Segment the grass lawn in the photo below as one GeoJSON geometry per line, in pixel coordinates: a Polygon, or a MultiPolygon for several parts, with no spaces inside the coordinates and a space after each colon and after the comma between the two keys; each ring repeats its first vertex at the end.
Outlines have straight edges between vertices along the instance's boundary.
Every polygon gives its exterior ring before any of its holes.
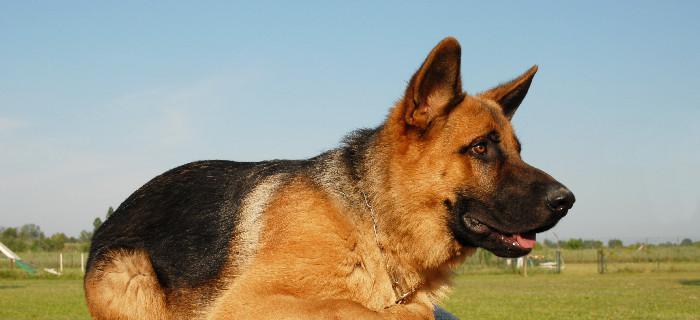
{"type": "Polygon", "coordinates": [[[594,264],[569,264],[562,274],[535,273],[527,277],[511,274],[496,274],[460,275],[455,280],[454,290],[443,306],[461,319],[700,319],[700,265],[696,263],[676,264],[670,271],[655,272],[643,271],[654,267],[641,264],[631,264],[623,270],[632,270],[632,272],[617,272],[599,275],[594,264]]]}
{"type": "MultiPolygon", "coordinates": [[[[443,306],[462,319],[680,319],[700,319],[700,263],[688,263],[676,265],[661,272],[651,272],[655,266],[633,265],[620,269],[629,271],[599,275],[595,273],[595,264],[569,264],[563,273],[558,275],[534,272],[527,278],[511,274],[490,274],[485,271],[456,276],[454,290],[443,306]]],[[[0,279],[0,319],[89,319],[84,303],[81,280],[20,279],[0,279]]]]}
{"type": "Polygon", "coordinates": [[[71,319],[90,319],[84,301],[82,290],[82,280],[62,280],[28,279],[14,280],[0,279],[0,319],[71,319]]]}

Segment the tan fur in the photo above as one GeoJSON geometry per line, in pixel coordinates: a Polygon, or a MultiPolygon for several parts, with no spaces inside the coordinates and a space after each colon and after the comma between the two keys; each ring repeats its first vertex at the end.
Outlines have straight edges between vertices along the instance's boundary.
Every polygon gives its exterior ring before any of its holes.
{"type": "Polygon", "coordinates": [[[94,319],[117,319],[121,320],[154,319],[169,319],[170,315],[165,303],[165,296],[159,286],[147,254],[142,251],[115,250],[109,253],[107,257],[87,274],[85,282],[87,303],[91,314],[94,319]]]}
{"type": "Polygon", "coordinates": [[[242,218],[237,225],[236,233],[232,242],[232,259],[230,271],[234,276],[240,274],[246,267],[250,260],[258,250],[261,233],[263,226],[263,215],[271,199],[274,195],[279,185],[284,180],[285,174],[271,176],[265,179],[256,186],[251,193],[246,196],[242,203],[240,215],[242,218]]]}
{"type": "Polygon", "coordinates": [[[382,132],[374,154],[376,166],[387,170],[371,172],[368,189],[372,190],[372,202],[379,218],[379,229],[392,232],[382,232],[382,242],[390,244],[388,248],[392,268],[405,283],[401,284],[404,291],[421,284],[427,296],[435,299],[439,298],[446,285],[452,267],[473,252],[474,248],[461,248],[447,228],[446,218],[448,213],[443,204],[444,199],[454,200],[454,189],[466,181],[474,181],[475,186],[481,183],[482,175],[477,168],[470,167],[457,152],[462,145],[494,128],[507,124],[498,119],[475,98],[468,97],[451,113],[449,118],[437,118],[433,124],[441,129],[422,136],[415,132],[406,131],[401,119],[405,110],[400,102],[392,111],[382,132]]]}
{"type": "Polygon", "coordinates": [[[395,307],[391,311],[383,308],[392,304],[394,297],[388,275],[384,272],[381,256],[371,233],[371,221],[365,221],[360,227],[352,222],[347,211],[352,209],[332,200],[315,184],[300,177],[281,190],[270,204],[265,216],[263,235],[259,252],[252,263],[224,294],[215,307],[211,319],[236,319],[248,317],[258,319],[324,319],[337,317],[342,319],[379,317],[382,312],[389,316],[392,312],[400,314],[399,309],[405,309],[403,316],[410,316],[412,309],[421,310],[425,319],[432,310],[427,300],[418,307],[395,307]]]}

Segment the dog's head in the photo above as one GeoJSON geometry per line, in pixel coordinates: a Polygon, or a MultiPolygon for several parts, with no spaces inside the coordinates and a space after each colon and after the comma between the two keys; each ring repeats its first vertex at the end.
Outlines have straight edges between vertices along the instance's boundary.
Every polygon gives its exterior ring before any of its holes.
{"type": "Polygon", "coordinates": [[[536,65],[513,80],[476,95],[469,95],[462,89],[460,77],[460,45],[454,38],[446,38],[434,48],[410,81],[404,97],[393,111],[385,124],[400,140],[392,158],[392,178],[389,184],[394,193],[402,192],[405,207],[430,207],[441,216],[430,218],[441,223],[458,243],[467,247],[482,247],[500,256],[514,257],[526,254],[533,248],[536,233],[550,229],[568,212],[575,200],[573,193],[546,173],[524,162],[521,157],[521,145],[514,132],[510,120],[526,95],[537,69],[536,65]]]}

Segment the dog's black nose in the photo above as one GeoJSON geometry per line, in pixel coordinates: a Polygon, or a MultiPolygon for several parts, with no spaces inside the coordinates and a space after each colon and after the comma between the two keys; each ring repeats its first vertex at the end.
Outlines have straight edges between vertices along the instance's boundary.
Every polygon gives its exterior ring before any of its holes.
{"type": "Polygon", "coordinates": [[[554,213],[559,215],[564,216],[573,205],[575,201],[575,196],[570,190],[563,186],[558,186],[551,189],[547,194],[546,199],[548,208],[554,213]]]}

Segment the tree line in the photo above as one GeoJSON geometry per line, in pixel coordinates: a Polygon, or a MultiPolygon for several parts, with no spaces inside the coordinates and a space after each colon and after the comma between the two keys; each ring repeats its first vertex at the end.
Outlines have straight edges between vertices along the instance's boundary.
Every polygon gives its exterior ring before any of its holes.
{"type": "MultiPolygon", "coordinates": [[[[93,220],[93,227],[92,231],[82,230],[78,237],[67,236],[63,231],[55,233],[47,237],[38,224],[26,224],[19,227],[4,227],[0,226],[0,241],[15,252],[38,251],[63,251],[69,249],[80,251],[88,251],[92,236],[97,229],[102,225],[103,221],[99,216],[93,220]]],[[[105,220],[113,214],[114,210],[110,205],[105,216],[105,220]]]]}
{"type": "Polygon", "coordinates": [[[609,248],[639,248],[640,246],[651,247],[656,247],[654,246],[662,247],[685,246],[700,246],[700,241],[694,241],[689,238],[683,238],[679,243],[667,242],[656,244],[651,244],[635,242],[628,245],[625,245],[621,239],[612,239],[608,240],[606,245],[603,241],[590,239],[574,238],[566,240],[561,240],[557,242],[547,239],[542,242],[542,246],[553,248],[560,248],[573,250],[582,249],[598,249],[606,247],[609,248]]]}

